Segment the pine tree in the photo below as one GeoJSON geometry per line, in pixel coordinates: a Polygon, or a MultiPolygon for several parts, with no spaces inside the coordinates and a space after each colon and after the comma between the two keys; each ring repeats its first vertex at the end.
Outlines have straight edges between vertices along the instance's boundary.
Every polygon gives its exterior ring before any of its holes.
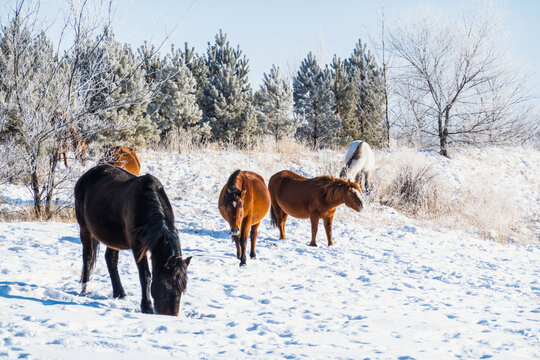
{"type": "Polygon", "coordinates": [[[346,63],[335,55],[334,56],[331,66],[332,72],[332,78],[331,87],[336,99],[335,111],[342,121],[342,126],[337,135],[339,143],[344,144],[356,139],[360,136],[359,132],[355,128],[356,123],[355,112],[357,100],[359,95],[358,90],[351,82],[351,79],[347,70],[346,63]]]}
{"type": "Polygon", "coordinates": [[[203,121],[208,123],[211,128],[211,135],[213,140],[223,142],[232,142],[237,145],[244,146],[248,144],[257,127],[257,119],[256,112],[253,106],[252,91],[248,81],[248,61],[237,46],[236,50],[230,46],[225,35],[221,30],[216,36],[214,45],[208,44],[205,60],[207,75],[206,81],[202,86],[202,92],[199,104],[203,113],[203,121]]]}
{"type": "Polygon", "coordinates": [[[86,57],[89,63],[99,63],[103,70],[99,72],[99,76],[89,79],[96,91],[88,92],[88,101],[90,105],[90,110],[95,109],[96,115],[100,117],[105,124],[106,131],[101,132],[92,139],[104,144],[123,144],[133,147],[142,147],[150,142],[158,140],[157,126],[153,123],[147,113],[147,106],[150,101],[149,94],[145,77],[146,73],[129,45],[120,43],[115,40],[113,32],[106,28],[100,39],[96,40],[95,51],[91,46],[82,57],[86,57]]]}
{"type": "Polygon", "coordinates": [[[197,141],[204,137],[209,137],[209,126],[200,122],[202,114],[197,102],[197,84],[195,79],[187,65],[193,53],[186,47],[186,53],[172,46],[170,51],[163,60],[154,55],[154,51],[145,44],[139,50],[139,56],[142,60],[145,69],[147,86],[156,88],[151,101],[148,105],[146,112],[157,126],[162,143],[171,141],[171,136],[176,138],[188,134],[193,140],[197,141]]]}
{"type": "Polygon", "coordinates": [[[346,60],[347,71],[352,85],[357,93],[357,99],[354,114],[355,121],[347,123],[348,129],[342,130],[349,133],[351,137],[364,140],[374,145],[384,144],[386,137],[386,129],[384,125],[384,108],[383,85],[380,71],[372,54],[366,50],[366,46],[359,40],[356,45],[350,58],[346,60]]]}
{"type": "Polygon", "coordinates": [[[259,121],[259,128],[262,133],[272,135],[276,141],[280,139],[284,136],[290,136],[294,135],[297,125],[296,120],[292,117],[293,99],[293,93],[290,85],[286,80],[281,78],[279,67],[273,65],[269,74],[264,74],[263,83],[255,95],[255,102],[257,107],[261,114],[259,121]]]}
{"type": "Polygon", "coordinates": [[[316,148],[335,143],[337,139],[336,134],[341,126],[341,122],[339,118],[335,113],[335,97],[331,89],[331,75],[328,68],[321,69],[311,51],[303,61],[297,74],[293,81],[293,88],[294,108],[296,113],[303,118],[303,122],[297,131],[297,136],[308,141],[316,148]]]}

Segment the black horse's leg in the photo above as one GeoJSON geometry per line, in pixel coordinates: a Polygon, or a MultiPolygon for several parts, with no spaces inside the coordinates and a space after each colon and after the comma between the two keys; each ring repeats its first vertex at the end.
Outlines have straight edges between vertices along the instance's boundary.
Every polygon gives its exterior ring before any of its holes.
{"type": "Polygon", "coordinates": [[[260,222],[251,226],[250,237],[251,245],[250,258],[252,259],[256,258],[256,254],[255,249],[257,234],[257,230],[260,224],[260,222]]]}
{"type": "Polygon", "coordinates": [[[88,287],[88,283],[92,269],[94,261],[95,252],[93,248],[95,246],[94,241],[90,232],[85,226],[80,226],[80,239],[83,247],[82,251],[83,265],[81,276],[81,281],[82,285],[80,295],[83,296],[89,293],[88,287]]]}
{"type": "Polygon", "coordinates": [[[117,267],[118,261],[119,251],[111,248],[107,247],[105,254],[105,258],[107,265],[111,280],[113,289],[113,298],[124,298],[126,295],[120,279],[117,267]]]}
{"type": "Polygon", "coordinates": [[[241,249],[240,266],[246,265],[246,257],[247,237],[248,235],[249,225],[245,219],[242,224],[240,236],[240,245],[241,249]]]}
{"type": "Polygon", "coordinates": [[[139,273],[139,277],[142,291],[141,310],[144,313],[154,314],[150,296],[151,274],[150,272],[146,255],[145,254],[140,261],[136,261],[139,273]]]}
{"type": "Polygon", "coordinates": [[[234,236],[233,234],[233,241],[235,242],[236,248],[236,253],[237,259],[240,259],[241,257],[241,253],[240,240],[239,236],[234,236]]]}

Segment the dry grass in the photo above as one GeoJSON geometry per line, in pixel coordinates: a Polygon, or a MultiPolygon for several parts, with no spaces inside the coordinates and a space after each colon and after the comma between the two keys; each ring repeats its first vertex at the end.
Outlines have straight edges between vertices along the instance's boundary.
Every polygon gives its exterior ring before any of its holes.
{"type": "Polygon", "coordinates": [[[398,152],[379,160],[373,187],[370,196],[372,202],[391,207],[408,216],[418,219],[431,221],[434,225],[457,229],[476,231],[485,238],[500,241],[527,241],[529,232],[525,224],[524,215],[520,212],[512,198],[512,194],[508,192],[503,193],[479,180],[467,179],[465,183],[459,184],[454,184],[445,173],[441,165],[417,153],[402,153],[398,152]]]}
{"type": "Polygon", "coordinates": [[[0,210],[0,222],[21,222],[50,221],[71,223],[76,222],[75,214],[74,209],[72,206],[67,207],[65,206],[58,208],[53,209],[53,215],[49,218],[41,218],[37,217],[32,206],[26,206],[24,207],[20,207],[15,210],[0,210]]]}

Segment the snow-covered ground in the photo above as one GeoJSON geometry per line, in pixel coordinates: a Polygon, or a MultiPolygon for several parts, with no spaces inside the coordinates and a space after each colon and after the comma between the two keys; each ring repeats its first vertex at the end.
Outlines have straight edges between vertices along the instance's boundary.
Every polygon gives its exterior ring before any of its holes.
{"type": "MultiPolygon", "coordinates": [[[[523,148],[506,156],[508,148],[460,152],[451,160],[443,159],[430,152],[420,154],[433,160],[458,185],[473,177],[495,189],[510,184],[509,199],[522,211],[532,236],[524,243],[501,243],[482,239],[474,230],[452,230],[408,218],[389,208],[371,204],[360,215],[345,207],[339,208],[333,225],[335,247],[327,247],[321,224],[318,237],[319,248],[309,247],[310,221],[289,218],[286,227],[288,240],[278,240],[278,231],[270,226],[269,215],[259,228],[256,258],[240,269],[226,224],[217,211],[217,195],[231,172],[238,168],[258,172],[266,178],[285,167],[310,177],[336,169],[343,154],[329,151],[305,154],[293,154],[199,151],[180,154],[146,152],[141,155],[142,173],[151,172],[162,181],[173,205],[184,255],[193,257],[189,270],[188,290],[182,298],[180,317],[145,315],[139,309],[141,291],[132,253],[121,252],[119,269],[128,298],[112,300],[112,290],[102,251],[90,283],[91,293],[85,297],[78,296],[82,253],[76,223],[0,223],[0,357],[45,359],[148,358],[313,358],[428,359],[465,358],[525,359],[540,358],[540,254],[538,220],[540,209],[540,152],[523,148]]],[[[23,204],[31,198],[16,186],[0,187],[0,194],[7,204],[23,204]]],[[[391,154],[378,153],[380,161],[391,154]]]]}

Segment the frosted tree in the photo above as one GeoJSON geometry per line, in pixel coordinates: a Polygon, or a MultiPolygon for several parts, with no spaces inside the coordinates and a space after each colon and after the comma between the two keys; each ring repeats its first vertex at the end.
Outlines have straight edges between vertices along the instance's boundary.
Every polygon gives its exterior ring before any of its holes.
{"type": "Polygon", "coordinates": [[[317,148],[337,142],[336,135],[341,126],[341,122],[339,118],[335,113],[335,97],[331,89],[331,75],[329,69],[321,69],[311,51],[306,58],[302,61],[300,68],[296,76],[293,80],[293,88],[294,110],[303,120],[297,131],[297,136],[308,141],[315,148],[317,148]]]}
{"type": "Polygon", "coordinates": [[[280,68],[273,65],[269,74],[264,74],[263,83],[255,95],[255,102],[257,107],[261,114],[259,118],[259,128],[262,133],[272,135],[276,141],[285,136],[293,136],[297,127],[297,123],[292,113],[293,105],[293,93],[289,82],[281,77],[280,68]]]}
{"type": "MultiPolygon", "coordinates": [[[[73,167],[61,172],[57,171],[61,144],[69,140],[74,132],[91,142],[105,132],[113,133],[124,130],[129,122],[109,121],[105,114],[116,114],[137,104],[145,104],[148,98],[148,89],[139,87],[141,78],[131,82],[130,78],[137,75],[137,66],[128,71],[121,57],[113,58],[112,53],[130,53],[120,46],[108,47],[114,45],[101,34],[96,34],[97,28],[109,28],[107,23],[88,15],[87,3],[72,3],[67,12],[63,30],[70,33],[73,43],[64,45],[62,36],[58,46],[53,46],[44,33],[38,20],[38,4],[28,1],[14,1],[5,24],[1,24],[0,41],[0,129],[0,165],[2,180],[8,177],[27,186],[33,197],[33,212],[37,218],[48,218],[63,205],[52,200],[60,190],[72,195],[72,186],[67,187],[80,173],[73,167]],[[54,52],[55,49],[66,48],[62,53],[54,52]]],[[[136,122],[134,129],[143,129],[136,122]]],[[[126,119],[128,114],[119,117],[126,119]]]]}
{"type": "Polygon", "coordinates": [[[212,46],[209,42],[205,57],[207,80],[203,85],[199,104],[203,113],[203,122],[208,123],[211,128],[211,136],[213,140],[223,142],[231,142],[239,146],[244,146],[248,144],[257,127],[257,115],[253,106],[252,91],[248,81],[248,61],[239,48],[232,48],[226,36],[221,30],[215,37],[215,42],[212,46]]]}
{"type": "Polygon", "coordinates": [[[381,73],[372,54],[366,50],[366,45],[359,40],[356,45],[349,59],[346,60],[345,64],[351,84],[357,97],[354,112],[354,121],[347,123],[348,129],[343,129],[344,132],[348,132],[352,137],[362,139],[371,144],[378,145],[386,142],[387,138],[384,114],[384,99],[383,84],[381,73]]]}
{"type": "Polygon", "coordinates": [[[168,131],[173,132],[179,136],[188,133],[196,139],[205,138],[210,136],[210,128],[208,124],[201,122],[202,114],[197,101],[197,82],[187,64],[189,60],[183,52],[173,48],[171,52],[165,59],[165,77],[162,87],[168,99],[166,108],[169,127],[168,131]]]}
{"type": "Polygon", "coordinates": [[[424,139],[438,142],[441,155],[448,156],[449,142],[474,144],[503,143],[510,141],[522,141],[533,136],[538,129],[538,123],[530,118],[531,105],[525,87],[525,81],[518,76],[515,67],[509,67],[504,56],[506,52],[501,47],[501,35],[504,25],[497,9],[483,2],[482,6],[469,8],[457,22],[449,22],[442,16],[425,16],[412,22],[401,24],[390,32],[390,48],[400,62],[396,91],[405,106],[410,106],[414,115],[424,117],[414,122],[420,125],[424,139]]]}
{"type": "Polygon", "coordinates": [[[153,141],[158,140],[157,126],[152,122],[146,111],[150,98],[143,68],[129,45],[117,43],[110,28],[106,28],[103,34],[96,43],[96,52],[94,56],[98,56],[103,67],[111,70],[108,72],[101,72],[90,81],[97,83],[98,90],[89,101],[93,103],[117,104],[99,112],[99,116],[105,121],[109,130],[99,133],[97,137],[98,141],[105,144],[112,143],[128,145],[134,147],[142,147],[153,141]]]}

